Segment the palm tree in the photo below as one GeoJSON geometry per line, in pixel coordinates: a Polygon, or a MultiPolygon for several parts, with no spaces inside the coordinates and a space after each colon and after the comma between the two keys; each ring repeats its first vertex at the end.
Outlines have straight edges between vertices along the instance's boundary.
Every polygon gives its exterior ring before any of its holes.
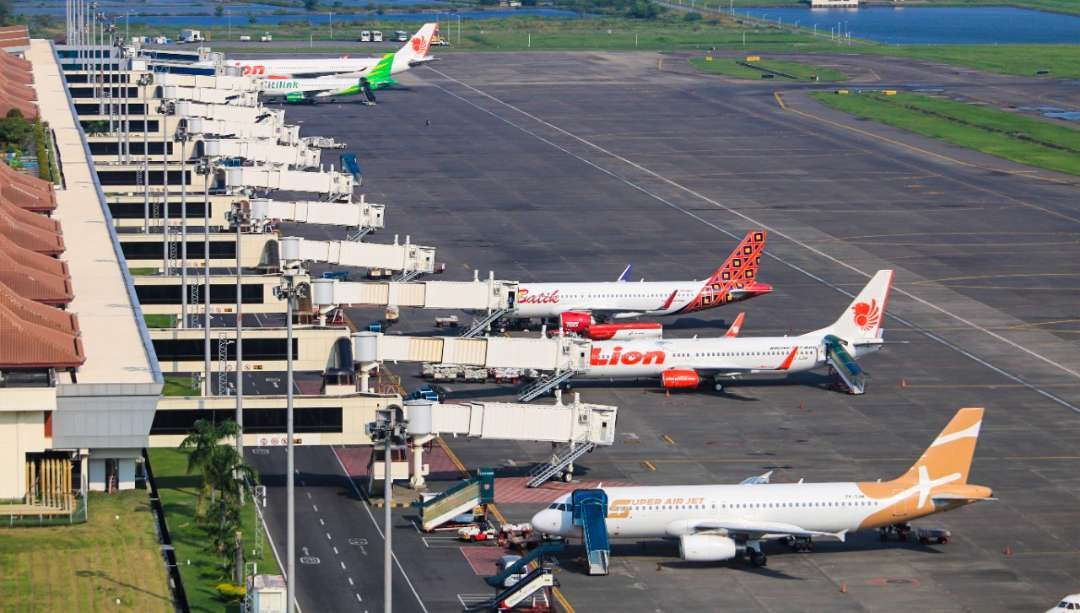
{"type": "Polygon", "coordinates": [[[228,420],[218,423],[214,423],[201,418],[192,424],[194,431],[181,442],[180,448],[190,450],[188,457],[187,473],[191,474],[194,470],[199,470],[204,478],[197,505],[198,514],[203,514],[203,504],[206,491],[210,491],[212,501],[216,497],[217,481],[213,479],[208,468],[219,449],[230,449],[234,455],[238,455],[232,446],[220,444],[221,440],[230,437],[235,437],[239,435],[239,427],[234,421],[228,420]]]}

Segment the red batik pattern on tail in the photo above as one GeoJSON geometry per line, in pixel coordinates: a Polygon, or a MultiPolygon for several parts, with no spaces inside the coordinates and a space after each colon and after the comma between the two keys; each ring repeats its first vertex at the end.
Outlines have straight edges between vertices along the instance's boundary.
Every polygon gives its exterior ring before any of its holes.
{"type": "Polygon", "coordinates": [[[688,313],[721,306],[732,301],[731,289],[742,289],[751,285],[756,281],[760,260],[766,241],[766,231],[756,230],[748,233],[723,264],[703,286],[699,293],[681,312],[688,313]]]}

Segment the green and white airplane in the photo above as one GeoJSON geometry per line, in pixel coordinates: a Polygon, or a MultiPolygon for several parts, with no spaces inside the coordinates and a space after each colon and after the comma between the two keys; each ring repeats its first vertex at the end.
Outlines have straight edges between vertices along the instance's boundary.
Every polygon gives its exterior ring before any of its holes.
{"type": "Polygon", "coordinates": [[[374,100],[373,91],[395,85],[396,81],[391,77],[395,54],[385,54],[364,76],[353,77],[333,76],[306,79],[300,78],[265,78],[260,81],[261,92],[264,98],[281,99],[285,102],[293,104],[314,103],[322,100],[363,94],[366,99],[374,100]]]}

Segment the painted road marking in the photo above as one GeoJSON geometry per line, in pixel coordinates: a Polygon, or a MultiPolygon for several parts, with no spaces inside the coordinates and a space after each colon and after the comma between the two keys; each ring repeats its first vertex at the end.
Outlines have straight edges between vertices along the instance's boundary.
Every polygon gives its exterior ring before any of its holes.
{"type": "Polygon", "coordinates": [[[328,540],[332,540],[331,534],[328,532],[327,531],[326,536],[328,540]]]}
{"type": "MultiPolygon", "coordinates": [[[[420,608],[424,613],[428,613],[426,606],[416,590],[411,580],[403,568],[395,553],[391,551],[391,556],[394,562],[416,600],[420,608]]],[[[358,500],[363,500],[362,494],[340,458],[332,446],[331,451],[337,461],[353,492],[358,500]]],[[[381,527],[367,504],[361,504],[380,537],[385,539],[381,527]]],[[[570,613],[574,613],[571,609],[570,613]]]]}
{"type": "Polygon", "coordinates": [[[342,569],[342,570],[346,570],[346,566],[344,562],[342,561],[339,562],[339,563],[342,569]]]}
{"type": "Polygon", "coordinates": [[[352,578],[350,577],[347,578],[347,579],[350,586],[354,586],[354,582],[352,578]]]}
{"type": "Polygon", "coordinates": [[[339,555],[338,547],[334,546],[333,545],[332,549],[335,555],[339,555]]]}
{"type": "Polygon", "coordinates": [[[320,519],[318,520],[321,526],[325,526],[325,523],[323,519],[322,518],[318,518],[320,519]]]}
{"type": "Polygon", "coordinates": [[[358,601],[358,602],[362,602],[362,599],[359,593],[356,593],[355,596],[358,601]]]}
{"type": "Polygon", "coordinates": [[[318,508],[317,506],[313,504],[312,507],[315,512],[318,512],[318,508]]]}
{"type": "Polygon", "coordinates": [[[642,460],[642,465],[647,469],[651,471],[656,471],[657,469],[655,465],[650,461],[648,460],[644,460],[643,462],[642,460]]]}
{"type": "Polygon", "coordinates": [[[676,444],[674,440],[670,435],[666,434],[664,434],[661,438],[667,443],[672,445],[676,444]]]}
{"type": "MultiPolygon", "coordinates": [[[[774,227],[760,221],[739,210],[726,205],[638,163],[622,156],[492,95],[429,66],[430,70],[443,77],[516,112],[680,190],[784,239],[836,265],[869,278],[870,274],[840,258],[832,256],[774,227]]],[[[742,236],[723,228],[596,163],[572,152],[564,147],[433,82],[436,87],[452,97],[515,128],[644,194],[736,240],[740,240],[742,236]]],[[[1080,408],[1032,383],[992,364],[957,345],[892,313],[886,313],[887,317],[904,325],[986,367],[1079,414],[1080,408]]],[[[909,298],[931,309],[937,311],[1041,361],[1080,379],[1080,373],[963,317],[894,285],[891,291],[909,298]]],[[[855,297],[852,293],[798,265],[766,251],[766,256],[850,298],[855,297]]]]}

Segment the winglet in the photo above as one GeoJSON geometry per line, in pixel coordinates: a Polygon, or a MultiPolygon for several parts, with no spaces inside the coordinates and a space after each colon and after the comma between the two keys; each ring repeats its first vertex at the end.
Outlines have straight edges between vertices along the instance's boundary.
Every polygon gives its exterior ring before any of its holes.
{"type": "Polygon", "coordinates": [[[729,337],[733,338],[738,336],[745,318],[745,312],[740,312],[731,325],[725,334],[725,337],[729,337]]]}
{"type": "Polygon", "coordinates": [[[629,280],[632,269],[632,264],[628,264],[622,272],[617,279],[618,282],[625,282],[629,280]]]}

